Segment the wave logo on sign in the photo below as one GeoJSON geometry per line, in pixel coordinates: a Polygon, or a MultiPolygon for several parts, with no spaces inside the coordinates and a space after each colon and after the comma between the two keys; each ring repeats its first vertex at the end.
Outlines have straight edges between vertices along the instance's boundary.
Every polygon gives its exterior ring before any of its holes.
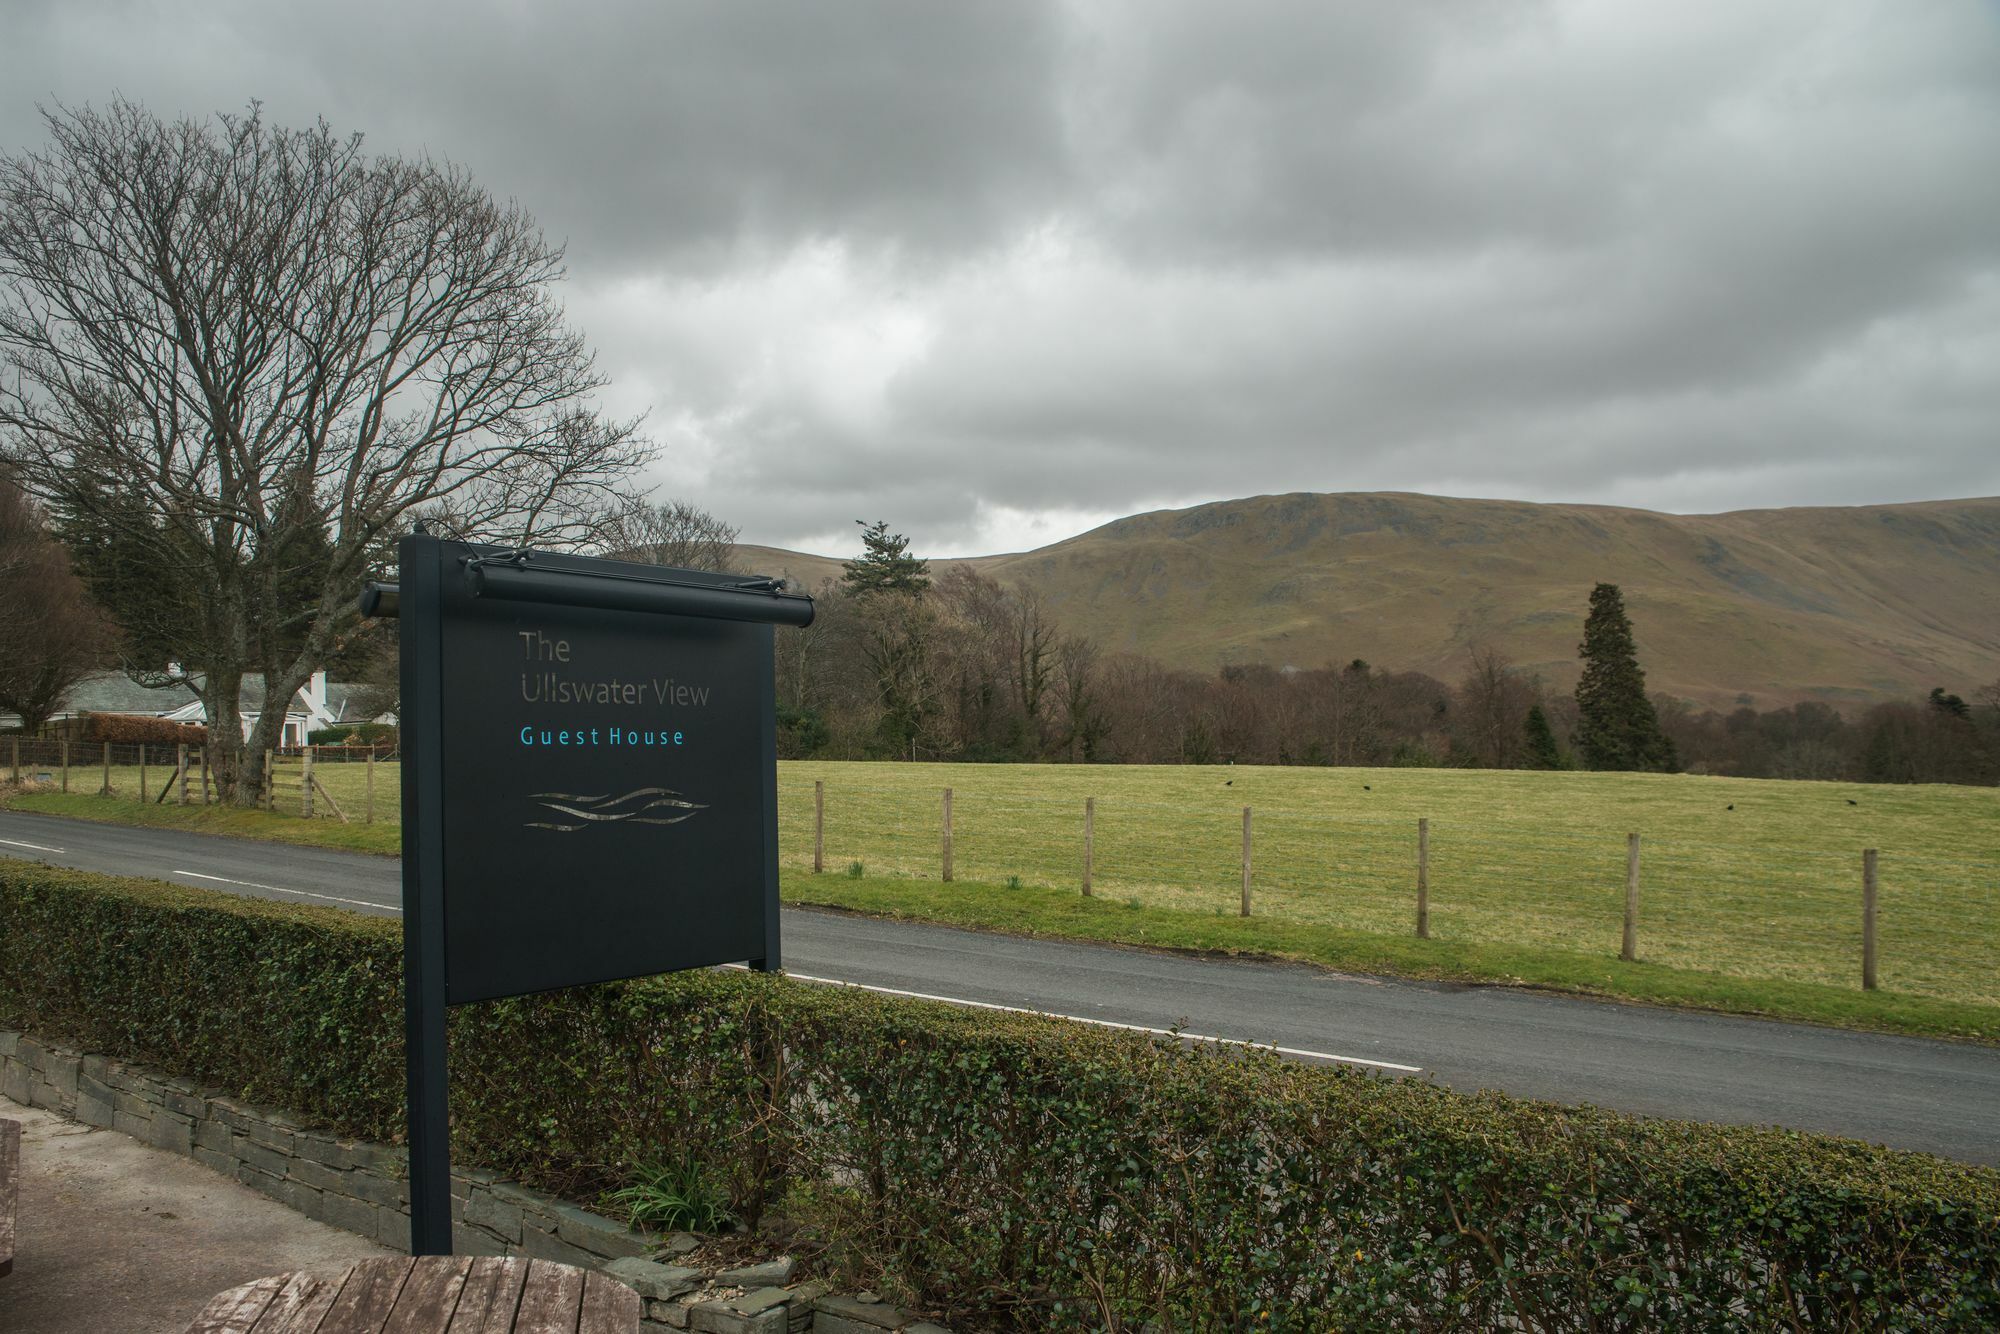
{"type": "Polygon", "coordinates": [[[658,787],[643,787],[621,795],[601,794],[589,795],[552,792],[531,794],[531,799],[561,817],[560,821],[527,821],[525,827],[567,832],[614,824],[669,825],[686,821],[707,806],[685,800],[677,791],[658,787]]]}

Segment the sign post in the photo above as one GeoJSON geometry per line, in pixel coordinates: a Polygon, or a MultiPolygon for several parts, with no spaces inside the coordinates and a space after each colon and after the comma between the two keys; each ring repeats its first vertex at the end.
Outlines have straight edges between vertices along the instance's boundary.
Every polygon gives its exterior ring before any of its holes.
{"type": "Polygon", "coordinates": [[[780,963],[772,626],[810,624],[814,606],[774,581],[444,541],[419,531],[400,543],[401,583],[363,592],[363,613],[401,618],[406,1061],[413,1255],[451,1253],[445,1011],[456,1004],[731,962],[774,971],[780,963]]]}

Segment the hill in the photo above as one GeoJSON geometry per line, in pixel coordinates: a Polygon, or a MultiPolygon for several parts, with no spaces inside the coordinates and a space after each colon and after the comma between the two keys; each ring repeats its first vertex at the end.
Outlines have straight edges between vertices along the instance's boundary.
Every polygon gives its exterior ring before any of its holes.
{"type": "MultiPolygon", "coordinates": [[[[1651,687],[1705,705],[1728,707],[1747,694],[1759,709],[1807,699],[1854,703],[1921,695],[1937,684],[1962,693],[2000,676],[2000,497],[1864,507],[1751,510],[1712,515],[1673,515],[1618,507],[1459,499],[1401,493],[1297,494],[1252,498],[1134,516],[1036,551],[962,561],[1003,583],[1038,586],[1066,626],[1088,630],[1108,651],[1132,650],[1199,671],[1238,661],[1307,668],[1354,659],[1456,679],[1473,645],[1489,644],[1560,689],[1572,685],[1589,589],[1598,580],[1622,585],[1651,687]]],[[[744,568],[788,571],[810,588],[840,572],[839,560],[747,546],[738,550],[744,568]]]]}

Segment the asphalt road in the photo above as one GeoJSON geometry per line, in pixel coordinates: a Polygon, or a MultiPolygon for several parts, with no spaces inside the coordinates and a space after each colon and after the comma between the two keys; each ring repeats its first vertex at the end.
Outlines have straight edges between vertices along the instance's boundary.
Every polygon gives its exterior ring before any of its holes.
{"type": "MultiPolygon", "coordinates": [[[[795,975],[974,1003],[1024,1008],[1089,1020],[1278,1045],[1306,1059],[1341,1059],[1372,1064],[1391,1074],[1422,1072],[1448,1085],[1685,1118],[1819,1130],[1989,1164],[2000,1164],[2000,1049],[1602,1002],[1509,989],[1354,977],[1304,966],[1194,958],[1114,947],[1045,941],[801,910],[785,910],[785,965],[795,975]]],[[[400,898],[400,863],[388,858],[0,811],[0,854],[110,873],[156,877],[210,889],[394,915],[400,898]]]]}

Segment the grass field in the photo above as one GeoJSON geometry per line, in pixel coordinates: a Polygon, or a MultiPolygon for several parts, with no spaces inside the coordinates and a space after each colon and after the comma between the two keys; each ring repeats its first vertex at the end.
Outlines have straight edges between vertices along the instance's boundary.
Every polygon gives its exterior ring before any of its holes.
{"type": "MultiPolygon", "coordinates": [[[[1493,977],[1843,1022],[2000,1037],[2000,790],[1806,783],[1654,775],[1225,767],[974,766],[795,762],[780,765],[780,841],[787,899],[1011,929],[1191,947],[1264,951],[1346,966],[1444,976],[1493,977]],[[1879,993],[1860,993],[1862,849],[1880,849],[1879,993]],[[1618,964],[1628,830],[1642,836],[1638,966],[1618,964]],[[1417,818],[1430,820],[1430,942],[1413,940],[1417,818]],[[1242,807],[1253,807],[1253,918],[1239,921],[1242,807]],[[938,885],[942,788],[954,789],[954,885],[938,885]],[[1084,798],[1095,798],[1094,901],[1079,898],[1084,798]],[[814,782],[826,790],[826,875],[811,875],[814,782]]],[[[382,851],[396,850],[397,769],[376,766],[376,826],[360,826],[364,766],[323,764],[316,771],[356,824],[151,806],[141,819],[382,851]]],[[[15,806],[109,815],[98,768],[73,768],[70,799],[24,791],[15,806]]],[[[135,798],[137,770],[113,769],[113,787],[135,798]]],[[[117,801],[118,818],[140,817],[136,800],[117,801]]],[[[283,802],[297,810],[296,776],[283,802]]]]}
{"type": "Polygon", "coordinates": [[[858,859],[869,873],[935,879],[939,867],[940,789],[954,787],[954,874],[970,882],[1079,885],[1084,798],[1095,798],[1094,879],[1098,896],[1193,914],[1234,915],[1239,909],[1243,806],[1253,808],[1253,913],[1278,921],[1389,936],[1414,932],[1417,819],[1430,821],[1430,927],[1434,939],[1617,955],[1621,939],[1627,831],[1642,835],[1639,957],[1670,966],[1817,983],[1857,984],[1861,949],[1861,850],[1880,849],[1880,972],[1883,988],[1983,1004],[2000,1003],[2000,790],[1792,783],[1663,775],[1278,768],[931,766],[797,763],[781,766],[781,853],[786,867],[809,867],[813,780],[827,785],[827,866],[838,873],[858,859]]]}

